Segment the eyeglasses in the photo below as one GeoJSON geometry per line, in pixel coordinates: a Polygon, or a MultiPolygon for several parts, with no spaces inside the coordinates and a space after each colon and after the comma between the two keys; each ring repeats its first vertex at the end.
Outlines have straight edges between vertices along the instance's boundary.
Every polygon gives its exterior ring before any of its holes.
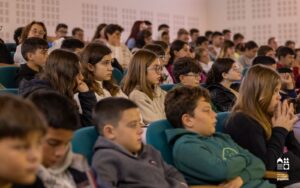
{"type": "Polygon", "coordinates": [[[198,73],[187,73],[189,74],[185,74],[185,76],[190,76],[196,78],[200,78],[200,74],[198,73]]]}
{"type": "Polygon", "coordinates": [[[166,56],[164,55],[160,55],[162,56],[157,56],[164,61],[166,61],[166,56]]]}
{"type": "Polygon", "coordinates": [[[58,32],[63,34],[67,34],[68,32],[64,30],[58,30],[58,32]]]}
{"type": "Polygon", "coordinates": [[[36,34],[40,35],[44,35],[47,34],[43,31],[39,31],[35,29],[29,31],[32,32],[35,36],[36,34]]]}
{"type": "Polygon", "coordinates": [[[147,70],[153,70],[157,73],[160,74],[162,72],[163,68],[162,66],[154,66],[152,67],[148,67],[147,70]]]}

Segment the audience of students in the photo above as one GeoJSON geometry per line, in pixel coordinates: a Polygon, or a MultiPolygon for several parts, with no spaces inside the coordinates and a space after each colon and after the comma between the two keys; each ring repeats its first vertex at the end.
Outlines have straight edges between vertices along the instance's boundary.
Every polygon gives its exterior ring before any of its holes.
{"type": "MultiPolygon", "coordinates": [[[[91,42],[85,42],[83,29],[76,27],[72,30],[72,37],[67,37],[68,25],[60,23],[56,26],[55,37],[48,36],[44,23],[34,21],[23,28],[18,28],[14,37],[17,47],[13,62],[11,56],[15,50],[0,40],[0,63],[16,63],[18,71],[14,81],[19,85],[18,91],[21,97],[32,99],[37,109],[26,99],[21,100],[16,97],[0,96],[0,125],[0,145],[1,153],[23,150],[12,157],[17,163],[8,162],[9,156],[4,154],[0,159],[7,163],[0,170],[0,187],[11,188],[77,187],[81,188],[94,187],[91,177],[87,177],[89,168],[84,158],[72,152],[71,141],[74,133],[78,128],[95,125],[100,136],[95,144],[92,168],[99,187],[186,187],[196,185],[216,185],[222,188],[229,187],[276,187],[263,179],[265,170],[285,172],[290,176],[287,181],[270,180],[279,187],[291,188],[299,186],[300,146],[293,133],[294,125],[297,119],[294,109],[299,112],[300,101],[298,96],[300,85],[300,51],[292,40],[287,40],[284,46],[279,47],[274,37],[269,38],[268,45],[259,46],[253,41],[243,43],[244,37],[241,33],[235,33],[232,39],[231,30],[225,29],[221,32],[206,31],[204,36],[199,36],[199,29],[193,27],[189,32],[184,28],[177,30],[177,39],[170,43],[170,27],[165,24],[159,25],[157,42],[152,40],[152,23],[148,20],[135,21],[125,46],[121,40],[123,29],[120,25],[108,23],[99,24],[91,42]],[[164,132],[174,159],[174,166],[183,174],[185,178],[173,167],[164,162],[158,151],[142,142],[149,124],[166,118],[174,128],[164,132]],[[231,112],[223,128],[232,138],[225,134],[215,132],[216,112],[231,112]],[[288,158],[290,163],[290,171],[278,169],[277,160],[288,158]],[[15,170],[17,165],[21,165],[16,177],[6,169],[15,170]],[[13,113],[16,117],[14,121],[8,119],[4,116],[14,119],[6,113],[13,113]],[[37,147],[35,155],[29,153],[33,147],[37,147]],[[240,84],[242,69],[244,78],[240,84]],[[29,109],[31,114],[25,111],[25,107],[29,109]],[[167,92],[169,86],[173,88],[167,92]],[[113,79],[118,78],[118,83],[113,79]]],[[[5,91],[4,83],[0,83],[1,91],[5,91]]]]}

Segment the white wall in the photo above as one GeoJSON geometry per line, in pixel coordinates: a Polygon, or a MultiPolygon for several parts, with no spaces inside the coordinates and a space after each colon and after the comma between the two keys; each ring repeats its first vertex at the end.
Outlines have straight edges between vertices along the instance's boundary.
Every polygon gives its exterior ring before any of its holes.
{"type": "MultiPolygon", "coordinates": [[[[69,24],[69,35],[73,27],[82,27],[85,31],[85,39],[90,41],[98,24],[103,22],[108,23],[117,23],[126,28],[122,37],[125,41],[134,21],[140,19],[149,19],[154,25],[154,31],[156,31],[158,25],[162,23],[166,23],[170,25],[171,29],[171,37],[174,38],[178,29],[182,27],[189,29],[192,27],[196,27],[203,31],[205,30],[201,28],[207,28],[207,23],[206,0],[0,0],[0,26],[2,26],[0,33],[0,37],[7,42],[13,42],[13,31],[19,26],[24,26],[33,20],[42,21],[47,25],[48,35],[54,35],[55,26],[61,22],[69,24]]],[[[156,32],[152,35],[156,38],[156,32]]]]}
{"type": "Polygon", "coordinates": [[[268,37],[275,36],[280,44],[283,44],[286,40],[291,39],[297,42],[300,42],[298,38],[300,29],[300,21],[299,16],[300,4],[300,0],[207,0],[207,6],[208,16],[207,18],[208,28],[216,30],[220,30],[226,28],[230,28],[234,32],[240,32],[244,34],[247,40],[251,40],[252,39],[256,41],[260,44],[266,44],[268,37]]]}

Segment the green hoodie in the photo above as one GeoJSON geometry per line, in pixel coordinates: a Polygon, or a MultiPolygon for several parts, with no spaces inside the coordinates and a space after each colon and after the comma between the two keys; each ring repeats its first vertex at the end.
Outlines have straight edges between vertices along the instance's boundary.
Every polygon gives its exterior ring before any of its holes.
{"type": "Polygon", "coordinates": [[[169,145],[172,149],[172,155],[176,168],[183,173],[189,185],[219,184],[227,180],[233,179],[238,176],[242,178],[244,183],[243,188],[252,188],[256,187],[263,188],[272,188],[276,187],[268,182],[262,179],[265,172],[265,168],[263,162],[252,154],[239,146],[233,141],[229,135],[220,133],[216,133],[208,137],[180,128],[170,129],[165,131],[169,145]]]}

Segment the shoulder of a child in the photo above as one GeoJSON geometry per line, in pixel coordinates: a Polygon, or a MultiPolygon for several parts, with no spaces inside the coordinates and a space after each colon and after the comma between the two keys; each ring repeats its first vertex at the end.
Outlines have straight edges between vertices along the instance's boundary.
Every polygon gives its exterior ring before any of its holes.
{"type": "Polygon", "coordinates": [[[73,153],[72,158],[72,160],[71,167],[80,171],[86,171],[90,168],[89,167],[88,163],[86,159],[83,155],[75,153],[73,153]]]}
{"type": "Polygon", "coordinates": [[[146,98],[147,96],[145,93],[137,89],[134,89],[129,95],[129,99],[133,99],[146,98]]]}

